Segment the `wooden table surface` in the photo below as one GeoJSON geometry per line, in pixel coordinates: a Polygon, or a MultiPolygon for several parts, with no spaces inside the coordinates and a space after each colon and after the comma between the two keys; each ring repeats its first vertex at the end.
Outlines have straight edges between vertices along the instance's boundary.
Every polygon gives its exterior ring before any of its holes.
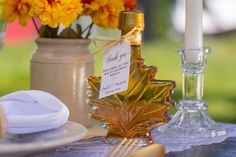
{"type": "Polygon", "coordinates": [[[233,138],[229,138],[224,141],[220,143],[210,145],[198,146],[192,148],[184,151],[178,152],[171,152],[165,155],[165,157],[236,157],[236,137],[231,137],[233,138]]]}

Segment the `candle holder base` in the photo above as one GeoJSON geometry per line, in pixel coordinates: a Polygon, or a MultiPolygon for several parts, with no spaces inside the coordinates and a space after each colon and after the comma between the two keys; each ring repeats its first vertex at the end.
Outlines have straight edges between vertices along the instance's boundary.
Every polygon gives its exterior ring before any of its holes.
{"type": "Polygon", "coordinates": [[[197,137],[201,138],[208,137],[213,137],[226,135],[226,131],[224,129],[217,126],[216,122],[209,117],[207,111],[207,106],[203,101],[197,103],[193,101],[192,102],[186,101],[181,101],[179,104],[177,113],[174,116],[170,122],[166,124],[161,126],[158,128],[159,132],[167,134],[169,136],[187,137],[191,138],[192,137],[196,138],[197,137]],[[190,107],[189,103],[193,105],[190,106],[196,106],[194,107],[190,107]]]}
{"type": "Polygon", "coordinates": [[[218,127],[215,121],[211,119],[207,112],[208,105],[202,100],[203,92],[203,76],[207,61],[207,57],[210,51],[210,48],[190,49],[184,49],[180,48],[176,50],[180,54],[182,66],[183,80],[183,96],[182,100],[177,106],[177,112],[174,116],[170,122],[158,128],[160,132],[164,133],[169,136],[192,138],[200,137],[198,138],[214,137],[219,136],[226,135],[226,131],[222,128],[218,127]]]}

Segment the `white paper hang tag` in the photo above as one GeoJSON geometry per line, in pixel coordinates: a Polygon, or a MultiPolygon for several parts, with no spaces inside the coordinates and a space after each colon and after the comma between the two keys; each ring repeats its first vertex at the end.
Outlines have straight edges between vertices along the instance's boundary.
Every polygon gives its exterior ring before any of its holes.
{"type": "Polygon", "coordinates": [[[102,78],[100,90],[99,99],[124,91],[128,89],[129,76],[130,70],[130,56],[131,50],[129,41],[124,40],[113,46],[104,50],[103,56],[102,73],[102,78]]]}

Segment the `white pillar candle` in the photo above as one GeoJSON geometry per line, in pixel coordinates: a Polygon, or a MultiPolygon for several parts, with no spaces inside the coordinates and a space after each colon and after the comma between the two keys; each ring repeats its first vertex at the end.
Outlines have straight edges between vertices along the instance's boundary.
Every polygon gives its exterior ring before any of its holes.
{"type": "Polygon", "coordinates": [[[193,52],[187,51],[190,49],[199,49],[203,47],[203,41],[202,22],[203,3],[203,0],[186,0],[186,13],[185,37],[185,46],[186,52],[185,50],[187,62],[188,61],[191,62],[196,62],[198,59],[197,54],[191,54],[194,53],[198,53],[197,51],[193,52]]]}

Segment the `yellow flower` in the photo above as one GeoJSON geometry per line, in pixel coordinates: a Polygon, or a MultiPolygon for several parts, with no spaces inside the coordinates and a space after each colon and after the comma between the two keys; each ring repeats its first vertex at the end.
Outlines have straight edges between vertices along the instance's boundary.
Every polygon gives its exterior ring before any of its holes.
{"type": "Polygon", "coordinates": [[[94,23],[99,26],[106,28],[116,28],[118,25],[119,13],[124,10],[124,4],[122,0],[83,0],[84,6],[85,7],[84,14],[86,15],[90,15],[94,23]]]}
{"type": "Polygon", "coordinates": [[[19,20],[20,25],[25,26],[27,24],[27,20],[30,18],[29,14],[30,8],[31,8],[29,3],[28,0],[5,0],[1,2],[2,10],[2,16],[6,21],[10,23],[14,21],[18,16],[19,20]]]}
{"type": "Polygon", "coordinates": [[[62,13],[65,14],[61,16],[61,21],[64,25],[66,27],[70,25],[73,21],[78,18],[81,13],[82,13],[83,7],[82,3],[78,0],[61,0],[61,3],[65,6],[62,9],[62,13]]]}
{"type": "Polygon", "coordinates": [[[80,0],[29,0],[32,6],[31,11],[31,15],[39,18],[43,25],[47,25],[53,28],[56,28],[61,23],[65,26],[63,27],[68,27],[72,22],[76,20],[80,13],[81,13],[83,9],[80,0]]]}

